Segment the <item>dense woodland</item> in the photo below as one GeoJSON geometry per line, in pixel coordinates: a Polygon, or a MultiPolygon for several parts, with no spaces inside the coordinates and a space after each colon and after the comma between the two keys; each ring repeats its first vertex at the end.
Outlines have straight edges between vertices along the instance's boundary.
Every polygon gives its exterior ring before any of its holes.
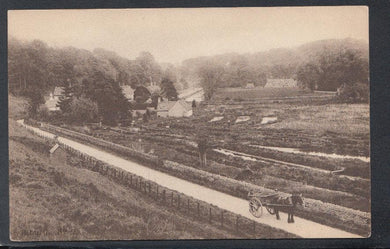
{"type": "Polygon", "coordinates": [[[106,120],[111,120],[116,116],[124,114],[131,108],[121,92],[120,85],[129,85],[133,87],[140,85],[146,86],[152,82],[159,84],[165,92],[171,93],[175,96],[176,91],[193,86],[203,86],[206,99],[210,99],[217,88],[226,87],[242,87],[251,82],[256,86],[264,86],[269,78],[295,78],[302,88],[333,91],[342,86],[352,92],[356,87],[361,94],[368,94],[368,44],[361,41],[349,39],[339,40],[327,40],[314,42],[290,49],[275,49],[263,52],[248,54],[239,54],[233,53],[188,59],[177,65],[166,63],[158,63],[150,52],[141,52],[138,57],[131,59],[124,58],[113,52],[98,48],[92,51],[72,47],[58,48],[50,47],[42,41],[37,40],[26,42],[10,38],[8,46],[8,62],[9,92],[17,96],[26,96],[30,101],[30,113],[34,115],[39,111],[40,105],[44,103],[44,98],[57,86],[72,87],[67,90],[73,101],[63,100],[62,110],[68,109],[68,115],[84,105],[97,111],[91,113],[88,119],[95,120],[97,115],[106,120]]]}
{"type": "Polygon", "coordinates": [[[197,78],[206,91],[206,98],[211,97],[217,88],[224,87],[243,87],[248,83],[252,83],[256,86],[264,86],[268,78],[292,78],[297,80],[300,87],[312,90],[317,90],[336,91],[340,86],[345,85],[349,87],[355,86],[368,95],[368,81],[369,75],[368,52],[368,44],[359,40],[347,39],[341,40],[326,40],[313,42],[294,48],[288,49],[286,48],[274,49],[268,51],[249,54],[235,54],[235,53],[219,55],[208,57],[202,57],[185,60],[182,64],[182,68],[190,78],[197,78]]]}

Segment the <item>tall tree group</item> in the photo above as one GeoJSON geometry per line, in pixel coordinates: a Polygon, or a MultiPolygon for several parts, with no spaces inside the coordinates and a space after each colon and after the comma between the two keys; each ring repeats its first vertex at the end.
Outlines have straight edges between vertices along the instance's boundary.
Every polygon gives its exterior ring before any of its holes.
{"type": "Polygon", "coordinates": [[[44,103],[44,98],[57,86],[65,87],[65,95],[60,101],[59,106],[64,113],[68,112],[73,99],[83,98],[96,104],[98,108],[98,115],[107,121],[112,120],[113,116],[124,116],[129,107],[122,93],[120,86],[129,85],[134,89],[138,86],[147,86],[158,83],[163,93],[170,99],[177,99],[177,90],[199,85],[204,89],[206,99],[211,99],[217,88],[226,87],[242,87],[252,82],[255,86],[264,86],[269,78],[295,78],[301,86],[309,89],[334,90],[342,85],[353,86],[357,84],[364,86],[368,86],[368,44],[350,39],[338,40],[328,40],[309,43],[293,49],[277,49],[251,54],[241,54],[232,53],[213,56],[193,58],[183,61],[181,65],[159,64],[149,52],[141,52],[138,57],[132,60],[124,58],[113,52],[102,49],[91,51],[70,47],[60,48],[51,48],[41,41],[22,42],[10,37],[8,47],[8,62],[9,90],[12,94],[26,96],[30,101],[30,114],[35,115],[40,105],[44,103]],[[68,87],[69,82],[73,83],[72,88],[68,87]]]}
{"type": "Polygon", "coordinates": [[[34,116],[40,106],[45,102],[44,98],[57,87],[64,87],[64,95],[59,99],[58,107],[65,116],[69,114],[73,100],[81,98],[85,101],[90,101],[98,106],[98,116],[109,122],[116,119],[112,117],[121,117],[127,114],[129,106],[121,90],[120,85],[130,85],[134,87],[138,85],[147,85],[151,82],[161,82],[162,76],[162,70],[151,54],[147,52],[143,52],[134,60],[125,59],[112,52],[102,49],[96,49],[92,52],[71,47],[61,48],[52,48],[40,41],[24,42],[11,38],[8,47],[9,90],[12,94],[28,97],[30,104],[30,114],[34,116]]]}
{"type": "Polygon", "coordinates": [[[369,72],[368,61],[359,50],[351,49],[343,49],[338,51],[324,51],[317,56],[313,57],[311,61],[300,66],[297,73],[297,79],[301,86],[313,90],[321,90],[334,91],[343,85],[353,86],[359,84],[364,84],[368,86],[369,82],[368,76],[369,72]]]}

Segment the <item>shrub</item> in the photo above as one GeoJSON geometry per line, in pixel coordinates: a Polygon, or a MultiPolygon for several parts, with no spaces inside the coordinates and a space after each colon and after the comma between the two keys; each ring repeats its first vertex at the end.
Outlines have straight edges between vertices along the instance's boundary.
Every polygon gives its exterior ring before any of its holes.
{"type": "Polygon", "coordinates": [[[50,116],[48,108],[43,104],[39,106],[37,110],[37,116],[39,120],[44,120],[44,121],[49,119],[49,114],[50,116]]]}
{"type": "Polygon", "coordinates": [[[369,85],[367,84],[361,83],[357,83],[353,85],[351,85],[343,84],[338,90],[338,99],[341,101],[351,103],[361,102],[368,103],[369,101],[369,85]]]}

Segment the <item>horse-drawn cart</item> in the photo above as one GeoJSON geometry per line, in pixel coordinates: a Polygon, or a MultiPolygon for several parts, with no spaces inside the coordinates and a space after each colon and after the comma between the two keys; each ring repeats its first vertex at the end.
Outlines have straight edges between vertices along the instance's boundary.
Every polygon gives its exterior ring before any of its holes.
{"type": "Polygon", "coordinates": [[[249,211],[254,217],[259,218],[263,215],[263,207],[272,215],[276,214],[276,218],[279,219],[279,211],[283,211],[288,213],[288,222],[293,224],[294,220],[294,211],[297,205],[298,204],[303,206],[303,199],[301,194],[294,194],[288,197],[281,197],[279,193],[269,194],[257,193],[253,193],[251,190],[248,194],[249,202],[249,211]]]}
{"type": "Polygon", "coordinates": [[[275,212],[274,208],[272,203],[275,203],[275,200],[279,198],[279,194],[278,193],[265,195],[261,193],[256,193],[250,192],[249,191],[248,196],[250,198],[249,205],[249,210],[252,215],[257,218],[260,218],[263,214],[263,207],[265,207],[268,212],[273,215],[275,212]]]}

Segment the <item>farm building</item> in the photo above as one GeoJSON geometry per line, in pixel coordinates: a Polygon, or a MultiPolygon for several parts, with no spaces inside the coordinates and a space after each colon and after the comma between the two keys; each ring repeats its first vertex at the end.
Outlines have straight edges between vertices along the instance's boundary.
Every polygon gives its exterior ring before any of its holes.
{"type": "Polygon", "coordinates": [[[293,79],[267,79],[267,82],[265,86],[267,88],[282,88],[297,87],[297,81],[293,79]]]}
{"type": "Polygon", "coordinates": [[[48,109],[50,111],[56,111],[60,110],[59,107],[57,107],[58,102],[61,96],[63,96],[64,92],[64,88],[62,87],[55,87],[53,92],[51,92],[49,97],[45,103],[45,105],[48,109]]]}
{"type": "Polygon", "coordinates": [[[157,116],[162,117],[188,117],[192,116],[192,109],[191,105],[183,100],[179,100],[177,101],[165,101],[158,103],[157,114],[157,116]]]}
{"type": "Polygon", "coordinates": [[[155,110],[155,108],[150,105],[151,104],[146,102],[144,103],[137,103],[133,101],[132,103],[132,107],[131,114],[133,118],[139,117],[147,112],[148,109],[149,111],[149,113],[153,113],[155,110]]]}
{"type": "Polygon", "coordinates": [[[67,159],[67,153],[59,144],[55,144],[50,150],[50,162],[54,164],[55,165],[58,163],[66,163],[67,159]]]}

